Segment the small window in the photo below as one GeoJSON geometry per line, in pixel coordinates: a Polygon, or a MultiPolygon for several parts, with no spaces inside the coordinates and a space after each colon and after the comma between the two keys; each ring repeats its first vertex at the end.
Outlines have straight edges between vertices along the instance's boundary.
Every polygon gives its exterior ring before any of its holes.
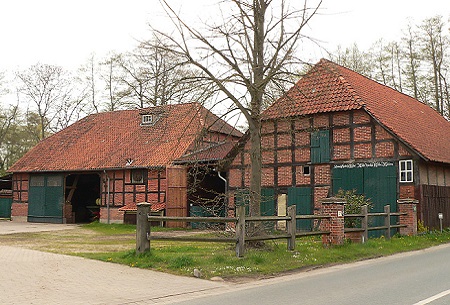
{"type": "Polygon", "coordinates": [[[33,187],[43,187],[45,185],[44,182],[44,176],[32,176],[30,180],[30,186],[33,187]]]}
{"type": "Polygon", "coordinates": [[[144,170],[141,169],[131,170],[131,183],[136,184],[143,184],[144,182],[144,170]]]}
{"type": "Polygon", "coordinates": [[[303,175],[308,176],[310,175],[310,166],[303,166],[303,175]]]}
{"type": "Polygon", "coordinates": [[[62,186],[62,180],[60,176],[49,176],[47,179],[47,186],[50,187],[58,187],[62,186]]]}
{"type": "Polygon", "coordinates": [[[146,115],[142,115],[142,125],[150,125],[154,123],[153,120],[153,115],[151,114],[144,114],[146,115]]]}
{"type": "Polygon", "coordinates": [[[413,182],[413,161],[411,160],[402,160],[400,161],[399,162],[399,168],[400,182],[406,183],[407,182],[413,182]]]}

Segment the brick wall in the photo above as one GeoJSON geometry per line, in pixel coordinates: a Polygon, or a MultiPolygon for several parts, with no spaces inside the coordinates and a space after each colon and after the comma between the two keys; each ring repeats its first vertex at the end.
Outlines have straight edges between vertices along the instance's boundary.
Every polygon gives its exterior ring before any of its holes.
{"type": "MultiPolygon", "coordinates": [[[[109,212],[109,222],[112,223],[123,223],[124,219],[124,213],[123,211],[119,211],[117,207],[110,207],[109,212]]],[[[99,221],[102,223],[108,223],[108,209],[105,207],[101,207],[100,210],[100,217],[99,221]]]]}
{"type": "Polygon", "coordinates": [[[28,204],[26,203],[12,203],[11,210],[11,220],[14,221],[21,222],[25,222],[27,221],[28,211],[28,204]]]}

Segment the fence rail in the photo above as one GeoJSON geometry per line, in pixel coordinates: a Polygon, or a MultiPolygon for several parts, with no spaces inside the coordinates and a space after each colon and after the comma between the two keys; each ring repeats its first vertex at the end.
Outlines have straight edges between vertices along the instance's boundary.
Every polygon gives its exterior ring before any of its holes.
{"type": "Polygon", "coordinates": [[[407,225],[395,224],[391,224],[391,216],[404,216],[408,213],[390,212],[390,205],[386,205],[384,208],[384,212],[368,213],[367,206],[362,206],[360,214],[348,214],[344,217],[351,218],[362,218],[361,224],[361,228],[345,228],[343,233],[358,232],[363,232],[363,242],[368,239],[368,232],[378,230],[385,230],[385,237],[390,240],[391,236],[391,229],[407,227],[407,225]],[[368,219],[370,217],[384,217],[384,226],[378,226],[370,227],[368,219]]]}
{"type": "MultiPolygon", "coordinates": [[[[297,237],[320,235],[329,235],[331,231],[309,231],[297,232],[296,220],[318,220],[319,222],[325,219],[329,220],[333,217],[329,215],[296,215],[296,207],[292,206],[288,207],[287,216],[245,216],[245,207],[242,206],[236,207],[237,217],[183,217],[161,216],[149,216],[150,204],[138,204],[137,218],[136,249],[137,253],[142,253],[150,249],[150,240],[157,240],[191,241],[204,242],[217,242],[236,243],[236,255],[240,257],[244,256],[245,250],[245,242],[254,241],[260,241],[280,239],[286,239],[288,250],[294,250],[297,237]],[[155,221],[162,222],[172,221],[177,222],[231,223],[235,224],[235,237],[205,237],[191,236],[179,237],[157,236],[151,235],[150,223],[155,221]],[[262,222],[264,221],[271,222],[286,221],[286,231],[283,233],[270,235],[246,236],[246,224],[254,222],[262,222]]],[[[390,205],[386,205],[383,213],[368,213],[367,206],[363,206],[360,214],[352,214],[344,215],[345,218],[361,218],[361,228],[345,228],[343,233],[358,232],[363,232],[364,241],[368,239],[368,231],[377,230],[387,230],[385,235],[388,240],[391,236],[391,228],[397,228],[406,227],[406,225],[391,224],[391,216],[403,216],[407,213],[390,213],[390,205]],[[369,217],[384,217],[385,221],[385,226],[369,227],[369,217]]]]}

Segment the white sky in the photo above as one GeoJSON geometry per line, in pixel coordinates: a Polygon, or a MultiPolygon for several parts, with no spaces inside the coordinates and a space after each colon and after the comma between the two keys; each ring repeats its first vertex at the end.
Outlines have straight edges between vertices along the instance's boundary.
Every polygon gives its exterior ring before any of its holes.
{"type": "MultiPolygon", "coordinates": [[[[38,62],[59,65],[68,69],[74,69],[84,63],[91,53],[101,56],[112,50],[120,52],[133,49],[137,40],[150,36],[148,22],[157,23],[164,28],[161,17],[162,14],[158,0],[129,0],[125,1],[109,0],[0,0],[0,70],[12,70],[23,69],[38,62]]],[[[330,50],[334,50],[338,44],[348,46],[356,41],[363,50],[382,37],[388,40],[398,40],[401,35],[401,29],[407,25],[407,17],[413,18],[416,24],[425,18],[441,14],[446,20],[450,15],[450,5],[448,0],[324,0],[321,15],[314,18],[310,25],[311,36],[323,42],[323,46],[330,50]]],[[[210,10],[218,0],[167,0],[175,6],[183,5],[182,15],[191,18],[205,10],[202,4],[207,4],[210,10]]],[[[306,58],[314,62],[326,55],[316,52],[306,58]]]]}

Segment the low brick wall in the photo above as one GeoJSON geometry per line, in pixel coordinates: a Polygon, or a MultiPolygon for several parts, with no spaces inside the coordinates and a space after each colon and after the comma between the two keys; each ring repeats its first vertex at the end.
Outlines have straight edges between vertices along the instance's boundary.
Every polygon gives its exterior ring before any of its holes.
{"type": "MultiPolygon", "coordinates": [[[[122,224],[124,221],[124,211],[119,211],[117,207],[110,207],[109,216],[109,223],[117,223],[122,224]]],[[[100,223],[108,223],[108,209],[105,207],[101,207],[100,210],[100,220],[99,218],[100,223]]]]}
{"type": "Polygon", "coordinates": [[[12,221],[21,222],[27,222],[28,210],[28,204],[26,203],[12,203],[11,210],[11,219],[12,221]]]}

